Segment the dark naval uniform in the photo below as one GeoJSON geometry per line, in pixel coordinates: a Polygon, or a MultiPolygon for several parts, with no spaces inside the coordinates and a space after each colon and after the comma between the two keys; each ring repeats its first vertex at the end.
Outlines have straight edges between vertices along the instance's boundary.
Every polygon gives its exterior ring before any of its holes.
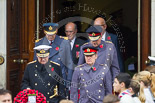
{"type": "MultiPolygon", "coordinates": [[[[73,68],[73,63],[71,53],[70,45],[68,40],[64,40],[64,38],[60,36],[56,35],[56,36],[51,46],[50,44],[46,37],[42,38],[43,39],[36,40],[35,47],[39,45],[48,45],[52,47],[50,50],[49,60],[50,59],[52,61],[59,63],[62,70],[62,72],[63,78],[69,81],[71,81],[73,70],[74,66],[73,68]]],[[[37,59],[36,54],[36,52],[34,52],[34,60],[36,60],[37,59]]]]}
{"type": "Polygon", "coordinates": [[[112,92],[112,88],[111,75],[108,67],[104,64],[98,64],[96,61],[95,64],[94,63],[93,68],[95,67],[96,68],[95,70],[91,67],[87,64],[86,63],[78,66],[76,67],[74,72],[73,75],[72,80],[70,99],[74,101],[74,103],[103,103],[103,99],[105,95],[113,93],[112,92]],[[78,88],[80,88],[80,97],[78,101],[78,98],[78,88]]]}
{"type": "Polygon", "coordinates": [[[42,93],[46,97],[47,103],[59,103],[60,100],[64,98],[65,98],[65,93],[64,95],[65,88],[63,84],[64,84],[64,82],[60,80],[62,80],[62,75],[61,71],[60,66],[59,64],[51,61],[49,61],[44,65],[41,64],[37,61],[32,61],[34,62],[30,62],[27,66],[25,70],[24,75],[21,86],[22,91],[23,90],[28,88],[37,90],[42,93]],[[53,95],[54,93],[54,89],[56,86],[57,85],[58,87],[58,92],[59,96],[55,96],[54,98],[50,99],[49,97],[53,95]]]}
{"type": "MultiPolygon", "coordinates": [[[[100,64],[105,64],[106,67],[107,65],[110,69],[112,75],[110,76],[112,76],[112,80],[111,82],[114,80],[115,76],[119,74],[120,71],[118,62],[116,49],[113,43],[112,43],[108,41],[102,41],[101,39],[101,44],[97,47],[98,49],[98,59],[97,57],[96,62],[98,62],[100,64]]],[[[86,62],[85,61],[85,60],[83,52],[83,48],[88,46],[92,46],[93,45],[89,42],[90,43],[85,43],[82,47],[81,45],[80,52],[80,53],[78,65],[80,65],[86,62]]]]}

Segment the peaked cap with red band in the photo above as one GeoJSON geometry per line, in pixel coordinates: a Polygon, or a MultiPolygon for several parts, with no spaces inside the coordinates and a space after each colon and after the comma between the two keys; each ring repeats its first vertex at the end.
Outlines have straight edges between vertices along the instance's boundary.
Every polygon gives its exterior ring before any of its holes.
{"type": "Polygon", "coordinates": [[[86,31],[89,35],[88,35],[90,40],[93,41],[95,41],[99,39],[101,35],[102,30],[101,26],[98,26],[97,25],[89,27],[86,31]]]}
{"type": "Polygon", "coordinates": [[[97,53],[98,49],[94,47],[90,46],[86,46],[88,47],[83,48],[84,55],[93,55],[97,53]]]}

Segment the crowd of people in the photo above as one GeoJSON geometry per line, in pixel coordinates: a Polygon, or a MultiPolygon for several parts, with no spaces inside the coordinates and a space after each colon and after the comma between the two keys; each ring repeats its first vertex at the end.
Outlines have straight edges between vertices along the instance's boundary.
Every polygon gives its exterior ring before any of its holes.
{"type": "MultiPolygon", "coordinates": [[[[148,66],[145,71],[138,72],[132,77],[128,73],[124,73],[124,67],[122,58],[117,38],[117,36],[113,34],[106,31],[107,26],[104,18],[98,17],[94,20],[94,24],[87,29],[86,32],[88,35],[89,40],[84,40],[80,38],[76,35],[78,31],[77,30],[77,26],[74,22],[69,22],[65,25],[65,29],[66,37],[58,36],[57,34],[59,25],[56,23],[47,23],[43,24],[45,37],[42,38],[35,41],[34,54],[34,61],[27,64],[22,81],[21,86],[21,90],[27,89],[30,90],[32,89],[37,90],[45,96],[47,103],[155,103],[155,80],[153,79],[155,76],[155,66],[148,66]]],[[[12,103],[11,92],[2,88],[0,91],[0,102],[5,103],[12,103]]]]}

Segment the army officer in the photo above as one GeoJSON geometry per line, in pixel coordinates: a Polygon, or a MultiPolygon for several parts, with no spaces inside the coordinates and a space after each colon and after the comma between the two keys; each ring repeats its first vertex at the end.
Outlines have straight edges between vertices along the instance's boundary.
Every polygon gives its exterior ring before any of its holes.
{"type": "Polygon", "coordinates": [[[85,61],[87,62],[83,64],[76,67],[74,72],[73,74],[72,81],[70,98],[75,102],[73,103],[102,103],[103,101],[104,96],[108,94],[111,94],[112,90],[111,84],[112,85],[110,73],[108,66],[104,66],[104,64],[98,64],[98,62],[95,62],[97,58],[97,50],[96,48],[91,46],[86,46],[88,47],[83,48],[83,52],[85,56],[85,61]],[[78,95],[78,91],[80,87],[80,96],[78,95]]]}

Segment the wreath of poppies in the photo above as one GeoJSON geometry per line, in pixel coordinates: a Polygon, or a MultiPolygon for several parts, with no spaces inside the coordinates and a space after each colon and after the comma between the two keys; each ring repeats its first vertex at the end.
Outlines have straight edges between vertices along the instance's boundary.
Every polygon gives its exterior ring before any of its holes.
{"type": "Polygon", "coordinates": [[[38,90],[24,89],[24,90],[19,92],[14,99],[14,103],[27,103],[28,101],[28,96],[29,96],[32,95],[30,96],[35,95],[36,97],[36,103],[46,103],[46,98],[42,93],[38,92],[38,90]]]}

